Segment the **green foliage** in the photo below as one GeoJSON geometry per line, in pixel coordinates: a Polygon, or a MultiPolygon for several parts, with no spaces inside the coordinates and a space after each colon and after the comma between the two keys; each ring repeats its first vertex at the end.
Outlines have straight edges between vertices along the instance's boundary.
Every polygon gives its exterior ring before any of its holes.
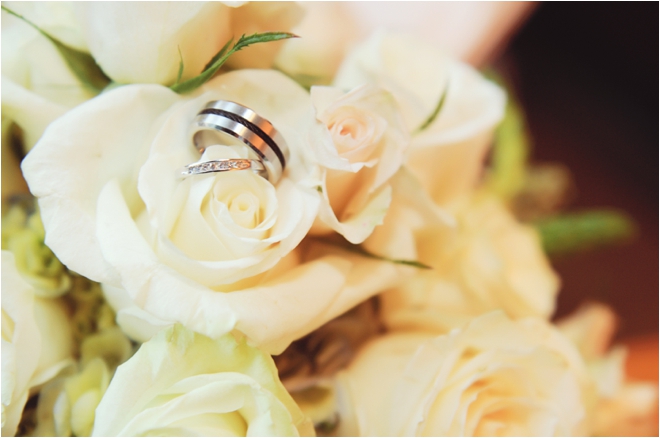
{"type": "Polygon", "coordinates": [[[180,81],[182,77],[184,69],[184,64],[182,54],[179,46],[177,48],[179,56],[179,66],[176,80],[175,81],[175,85],[180,83],[180,81]]]}
{"type": "Polygon", "coordinates": [[[3,5],[0,9],[18,18],[35,29],[42,35],[52,42],[71,70],[82,83],[93,91],[97,93],[104,89],[110,83],[110,79],[106,76],[90,54],[78,50],[70,47],[64,44],[43,30],[26,18],[3,5]]]}
{"type": "Polygon", "coordinates": [[[596,210],[584,212],[565,214],[541,220],[535,224],[541,236],[544,249],[548,254],[553,256],[579,252],[624,242],[632,238],[636,233],[636,226],[632,219],[620,212],[609,210],[596,210]]]}
{"type": "Polygon", "coordinates": [[[181,83],[177,83],[170,87],[174,91],[178,93],[188,93],[193,91],[211,79],[228,59],[233,54],[253,44],[275,41],[297,37],[296,35],[284,32],[267,32],[265,33],[258,33],[248,36],[244,35],[228,50],[233,40],[228,41],[223,47],[210,61],[206,66],[203,72],[197,76],[181,83]]]}
{"type": "Polygon", "coordinates": [[[33,202],[25,202],[25,205],[17,204],[11,206],[2,218],[2,249],[11,251],[14,255],[17,269],[28,283],[32,285],[39,296],[46,297],[57,297],[69,291],[71,287],[71,280],[67,270],[44,243],[45,235],[44,227],[38,210],[34,210],[33,202]]]}
{"type": "Polygon", "coordinates": [[[523,112],[516,101],[510,97],[506,107],[504,119],[496,131],[494,145],[492,153],[491,172],[487,183],[490,189],[505,200],[509,200],[516,196],[523,188],[526,182],[528,157],[531,149],[523,112]]]}
{"type": "Polygon", "coordinates": [[[442,109],[445,103],[449,87],[449,83],[447,83],[441,96],[434,110],[430,115],[414,132],[416,134],[420,133],[426,129],[435,121],[442,109]]]}

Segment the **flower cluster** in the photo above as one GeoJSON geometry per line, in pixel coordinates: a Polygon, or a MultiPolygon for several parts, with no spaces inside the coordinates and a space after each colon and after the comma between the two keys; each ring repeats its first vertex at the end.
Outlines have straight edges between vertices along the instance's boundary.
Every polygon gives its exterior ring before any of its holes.
{"type": "MultiPolygon", "coordinates": [[[[632,391],[620,377],[615,384],[593,373],[590,360],[621,374],[621,356],[603,349],[588,355],[583,340],[596,330],[584,314],[560,327],[549,323],[559,286],[534,229],[517,221],[505,199],[483,183],[485,161],[506,106],[506,92],[471,67],[410,36],[379,32],[351,48],[337,65],[327,66],[316,85],[282,73],[301,68],[300,57],[313,56],[289,41],[288,31],[304,20],[302,7],[294,4],[154,3],[8,4],[3,15],[2,433],[53,436],[178,436],[313,435],[316,430],[347,435],[557,435],[605,433],[616,420],[604,413],[632,391]],[[255,159],[250,148],[231,142],[208,145],[201,155],[190,139],[193,120],[209,101],[236,101],[272,123],[290,149],[283,176],[275,183],[249,169],[182,176],[181,167],[199,160],[255,159]],[[19,172],[9,159],[26,153],[19,172]],[[25,181],[38,206],[25,199],[25,181]]],[[[617,412],[622,421],[644,414],[656,395],[645,386],[635,388],[639,403],[617,412]]]]}

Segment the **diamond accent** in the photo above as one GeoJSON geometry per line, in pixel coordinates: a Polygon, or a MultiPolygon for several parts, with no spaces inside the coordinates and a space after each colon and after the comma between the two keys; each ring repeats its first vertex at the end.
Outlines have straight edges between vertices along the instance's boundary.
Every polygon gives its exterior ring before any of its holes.
{"type": "Polygon", "coordinates": [[[222,159],[220,160],[214,160],[202,163],[193,164],[186,167],[185,174],[189,175],[200,174],[215,172],[221,172],[235,170],[244,170],[252,168],[252,161],[248,159],[222,159]]]}

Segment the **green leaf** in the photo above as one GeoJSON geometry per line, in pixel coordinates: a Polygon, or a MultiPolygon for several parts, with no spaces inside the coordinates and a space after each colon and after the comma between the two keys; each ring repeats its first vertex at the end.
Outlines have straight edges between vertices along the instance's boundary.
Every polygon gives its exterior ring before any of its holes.
{"type": "Polygon", "coordinates": [[[400,259],[393,259],[371,253],[358,245],[354,245],[342,239],[335,239],[331,238],[315,238],[314,240],[330,245],[335,246],[347,251],[369,258],[392,263],[410,266],[421,269],[429,270],[434,269],[430,266],[417,261],[400,259]]]}
{"type": "Polygon", "coordinates": [[[491,170],[487,184],[497,195],[507,200],[512,199],[524,188],[527,177],[527,164],[531,148],[523,111],[510,93],[510,97],[506,107],[504,119],[496,131],[494,145],[492,153],[491,170]]]}
{"type": "Polygon", "coordinates": [[[449,81],[445,87],[441,96],[434,110],[431,114],[413,133],[417,134],[428,128],[437,118],[445,102],[449,87],[449,81]]]}
{"type": "Polygon", "coordinates": [[[184,82],[175,84],[169,88],[178,93],[187,93],[196,89],[211,79],[227,60],[233,54],[253,44],[275,41],[297,37],[296,35],[284,32],[269,32],[265,33],[258,33],[248,36],[243,35],[230,50],[227,50],[232,41],[231,40],[214,56],[201,74],[184,82]]]}
{"type": "Polygon", "coordinates": [[[71,70],[82,83],[97,93],[104,89],[110,83],[110,79],[106,76],[90,54],[78,50],[70,47],[62,43],[40,28],[25,17],[2,5],[0,9],[18,18],[35,29],[41,34],[52,42],[71,70]]]}
{"type": "Polygon", "coordinates": [[[232,42],[233,42],[233,38],[231,38],[220,50],[207,64],[204,68],[203,71],[204,71],[212,67],[214,63],[215,63],[223,56],[224,56],[232,42]]]}
{"type": "Polygon", "coordinates": [[[605,246],[622,243],[634,237],[637,228],[633,220],[622,212],[608,210],[595,210],[585,212],[566,214],[542,220],[536,223],[537,229],[540,233],[545,251],[550,255],[562,255],[589,250],[605,246]]]}
{"type": "Polygon", "coordinates": [[[184,68],[184,64],[182,54],[179,46],[177,46],[178,53],[180,58],[179,67],[175,84],[179,83],[183,74],[184,68]]]}

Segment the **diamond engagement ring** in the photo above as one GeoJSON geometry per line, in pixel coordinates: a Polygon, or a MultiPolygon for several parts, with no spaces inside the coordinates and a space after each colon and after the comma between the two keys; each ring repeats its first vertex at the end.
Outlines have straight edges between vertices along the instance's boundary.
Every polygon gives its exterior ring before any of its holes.
{"type": "Polygon", "coordinates": [[[224,172],[238,170],[251,170],[256,173],[265,178],[267,178],[266,170],[261,161],[248,159],[217,159],[193,163],[186,166],[181,170],[181,175],[186,176],[218,172],[224,172]]]}
{"type": "MultiPolygon", "coordinates": [[[[252,164],[257,161],[262,164],[263,170],[259,173],[274,184],[280,179],[285,168],[289,155],[288,147],[284,139],[269,121],[257,114],[249,108],[234,102],[218,100],[209,102],[197,115],[193,121],[192,140],[194,145],[201,154],[208,146],[220,144],[247,146],[256,156],[257,160],[251,160],[252,164]]],[[[210,172],[226,171],[222,170],[213,170],[210,172]]]]}

